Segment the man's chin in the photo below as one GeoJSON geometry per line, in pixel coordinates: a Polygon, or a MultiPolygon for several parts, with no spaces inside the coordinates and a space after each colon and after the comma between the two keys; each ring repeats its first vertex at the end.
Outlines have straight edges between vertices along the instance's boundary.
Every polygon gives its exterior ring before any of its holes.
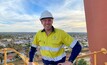
{"type": "Polygon", "coordinates": [[[45,29],[51,29],[51,27],[45,27],[45,29]]]}
{"type": "Polygon", "coordinates": [[[46,30],[50,30],[52,28],[45,28],[46,30]]]}

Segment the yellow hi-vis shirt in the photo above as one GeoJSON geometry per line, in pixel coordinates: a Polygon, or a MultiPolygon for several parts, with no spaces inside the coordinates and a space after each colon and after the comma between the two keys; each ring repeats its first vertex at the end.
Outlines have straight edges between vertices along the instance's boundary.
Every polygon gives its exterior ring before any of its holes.
{"type": "Polygon", "coordinates": [[[34,39],[32,43],[32,46],[35,47],[40,46],[40,52],[42,56],[42,57],[44,60],[55,61],[61,60],[62,58],[66,56],[64,48],[64,46],[67,46],[73,48],[77,41],[78,40],[73,40],[75,39],[68,34],[62,30],[54,28],[54,31],[52,32],[47,36],[45,32],[41,32],[41,29],[39,32],[38,31],[34,37],[34,39]]]}

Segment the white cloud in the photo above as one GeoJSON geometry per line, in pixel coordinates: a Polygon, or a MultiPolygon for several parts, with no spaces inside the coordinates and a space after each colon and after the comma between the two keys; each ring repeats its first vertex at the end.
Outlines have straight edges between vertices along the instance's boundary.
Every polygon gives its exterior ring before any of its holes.
{"type": "MultiPolygon", "coordinates": [[[[43,29],[41,27],[43,26],[39,23],[41,22],[37,22],[31,21],[33,22],[18,22],[14,24],[8,24],[10,25],[6,24],[0,24],[0,30],[2,30],[5,32],[19,32],[20,31],[27,32],[31,31],[32,32],[36,32],[38,30],[43,29]]],[[[0,31],[1,32],[3,31],[0,31]]]]}
{"type": "Polygon", "coordinates": [[[68,32],[71,32],[69,31],[74,32],[86,32],[86,27],[85,16],[84,11],[78,10],[72,11],[70,10],[64,11],[64,10],[60,12],[62,13],[53,13],[56,15],[54,15],[56,19],[54,23],[54,25],[58,28],[60,28],[68,32]]]}
{"type": "MultiPolygon", "coordinates": [[[[59,0],[56,1],[56,2],[53,0],[48,1],[50,2],[43,0],[31,0],[29,1],[36,5],[43,7],[45,9],[47,9],[51,11],[55,18],[55,20],[54,25],[59,28],[64,29],[66,31],[72,31],[79,32],[83,31],[81,32],[86,32],[85,16],[83,8],[84,7],[80,4],[76,4],[79,3],[75,0],[61,0],[63,1],[59,3],[59,0]],[[74,5],[76,6],[73,6],[74,5]]],[[[4,31],[8,32],[23,31],[39,31],[37,30],[42,29],[42,26],[39,20],[39,16],[34,14],[30,14],[30,15],[26,13],[25,14],[26,10],[24,7],[25,6],[24,2],[26,1],[27,3],[27,0],[9,0],[5,1],[2,0],[0,3],[0,30],[1,30],[0,32],[4,31]]],[[[80,0],[79,1],[80,3],[80,0]]]]}

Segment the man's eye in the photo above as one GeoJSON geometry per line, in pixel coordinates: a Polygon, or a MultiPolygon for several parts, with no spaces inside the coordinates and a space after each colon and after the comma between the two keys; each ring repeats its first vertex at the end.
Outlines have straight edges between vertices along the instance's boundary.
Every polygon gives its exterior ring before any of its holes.
{"type": "Polygon", "coordinates": [[[50,21],[52,20],[47,20],[50,21]]]}

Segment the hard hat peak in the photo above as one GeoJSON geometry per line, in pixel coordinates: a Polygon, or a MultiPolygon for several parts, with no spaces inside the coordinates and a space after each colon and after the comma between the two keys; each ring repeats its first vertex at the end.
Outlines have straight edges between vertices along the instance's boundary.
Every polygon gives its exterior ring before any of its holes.
{"type": "Polygon", "coordinates": [[[40,20],[48,18],[52,18],[53,20],[53,17],[51,13],[52,12],[50,12],[47,10],[46,10],[42,12],[41,15],[40,20]]]}

